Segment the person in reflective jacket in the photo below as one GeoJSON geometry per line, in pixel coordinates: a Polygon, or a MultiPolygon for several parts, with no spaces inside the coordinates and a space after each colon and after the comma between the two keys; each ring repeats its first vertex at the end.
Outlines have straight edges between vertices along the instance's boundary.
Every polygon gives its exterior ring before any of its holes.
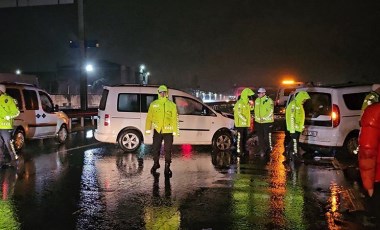
{"type": "Polygon", "coordinates": [[[18,157],[11,141],[11,134],[13,130],[13,120],[20,114],[17,104],[16,100],[10,96],[6,94],[6,89],[5,85],[0,85],[0,140],[1,144],[0,149],[0,167],[2,166],[4,159],[4,149],[8,150],[8,152],[11,158],[11,165],[15,164],[18,157]]]}
{"type": "Polygon", "coordinates": [[[291,149],[286,150],[287,156],[286,162],[293,159],[294,154],[298,158],[298,145],[300,134],[304,130],[305,113],[303,105],[306,100],[310,99],[309,94],[305,91],[299,91],[295,97],[288,105],[285,112],[286,122],[286,127],[290,134],[291,140],[291,144],[287,146],[291,149]]]}
{"type": "Polygon", "coordinates": [[[178,116],[176,104],[168,99],[168,90],[165,85],[161,85],[158,89],[158,99],[152,102],[149,107],[147,116],[146,121],[145,131],[147,135],[151,134],[151,130],[153,129],[153,140],[152,151],[154,163],[151,169],[151,173],[154,174],[158,168],[160,168],[159,160],[161,144],[164,140],[165,164],[165,171],[164,169],[165,176],[172,177],[172,172],[170,169],[171,159],[171,155],[173,140],[173,136],[179,135],[178,116]]]}
{"type": "Polygon", "coordinates": [[[234,107],[234,122],[238,137],[237,138],[237,151],[238,155],[243,155],[243,153],[247,151],[246,148],[246,144],[248,133],[248,128],[250,127],[251,123],[251,111],[253,110],[254,102],[253,98],[254,94],[254,92],[249,88],[245,88],[242,92],[240,96],[240,98],[236,103],[234,107]]]}
{"type": "Polygon", "coordinates": [[[273,127],[274,117],[274,104],[272,99],[266,95],[266,90],[263,88],[258,88],[258,97],[255,101],[254,111],[255,119],[255,130],[258,137],[259,145],[258,144],[259,149],[259,153],[262,157],[272,151],[271,130],[272,125],[273,127]]]}
{"type": "Polygon", "coordinates": [[[374,103],[379,102],[380,94],[380,84],[376,84],[372,85],[372,91],[367,95],[366,96],[363,102],[361,110],[363,115],[365,109],[370,105],[374,103]]]}
{"type": "Polygon", "coordinates": [[[361,176],[364,189],[368,192],[369,198],[370,209],[370,213],[376,217],[378,228],[380,221],[380,208],[379,210],[380,202],[380,101],[372,105],[368,106],[365,110],[361,119],[361,130],[359,136],[359,152],[358,156],[359,162],[359,168],[361,176]]]}

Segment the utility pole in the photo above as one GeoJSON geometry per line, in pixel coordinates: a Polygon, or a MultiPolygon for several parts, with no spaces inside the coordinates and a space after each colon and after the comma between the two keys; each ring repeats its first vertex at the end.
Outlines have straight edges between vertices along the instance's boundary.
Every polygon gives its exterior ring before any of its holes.
{"type": "Polygon", "coordinates": [[[80,64],[79,68],[80,76],[80,99],[81,109],[83,110],[87,110],[88,105],[87,100],[87,74],[84,68],[86,57],[85,37],[84,18],[84,0],[78,0],[78,28],[80,55],[80,64]]]}

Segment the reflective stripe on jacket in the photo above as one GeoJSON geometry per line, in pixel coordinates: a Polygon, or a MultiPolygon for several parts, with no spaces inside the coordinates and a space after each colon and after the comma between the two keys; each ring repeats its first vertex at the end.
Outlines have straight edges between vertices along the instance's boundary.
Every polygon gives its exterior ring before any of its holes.
{"type": "Polygon", "coordinates": [[[310,99],[310,97],[307,92],[303,91],[300,91],[296,96],[288,105],[286,109],[286,124],[287,130],[291,133],[295,133],[295,131],[300,132],[302,132],[304,128],[305,114],[305,112],[302,104],[304,100],[309,99],[310,99]]]}
{"type": "Polygon", "coordinates": [[[19,110],[17,106],[17,102],[10,96],[4,93],[0,95],[0,129],[13,129],[13,119],[19,115],[19,110]]]}
{"type": "Polygon", "coordinates": [[[274,122],[274,113],[273,115],[274,109],[274,104],[272,99],[266,95],[264,96],[255,100],[255,105],[254,109],[255,113],[255,121],[259,123],[270,123],[274,122]]]}
{"type": "Polygon", "coordinates": [[[235,127],[250,127],[251,121],[251,111],[254,108],[250,106],[249,101],[249,96],[253,96],[254,92],[250,89],[249,88],[245,88],[242,92],[240,98],[236,103],[234,107],[234,121],[235,127]]]}
{"type": "Polygon", "coordinates": [[[179,136],[178,116],[176,104],[169,100],[165,97],[161,97],[150,104],[146,120],[145,130],[150,130],[153,128],[159,133],[175,133],[179,136]]]}

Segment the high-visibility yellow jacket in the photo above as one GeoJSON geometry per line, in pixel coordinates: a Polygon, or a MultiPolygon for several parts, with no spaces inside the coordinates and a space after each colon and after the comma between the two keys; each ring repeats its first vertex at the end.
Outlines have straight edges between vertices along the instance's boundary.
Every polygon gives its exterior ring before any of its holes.
{"type": "Polygon", "coordinates": [[[149,107],[147,116],[146,121],[145,130],[147,131],[153,128],[159,133],[172,133],[175,135],[179,135],[178,116],[176,104],[168,99],[167,97],[161,97],[159,94],[159,98],[151,103],[149,107]]]}
{"type": "Polygon", "coordinates": [[[274,113],[273,115],[274,109],[274,104],[272,99],[266,95],[265,96],[257,98],[255,101],[254,113],[255,115],[255,121],[259,123],[273,123],[274,121],[274,113]]]}
{"type": "Polygon", "coordinates": [[[249,97],[253,96],[254,92],[250,89],[249,88],[245,88],[242,92],[240,98],[236,103],[234,107],[234,121],[235,127],[250,127],[251,121],[251,110],[253,110],[253,108],[249,103],[249,97]]]}
{"type": "Polygon", "coordinates": [[[301,132],[303,131],[304,127],[305,116],[305,112],[303,106],[304,101],[310,98],[309,94],[305,91],[302,91],[298,92],[294,99],[289,103],[286,109],[286,125],[287,129],[290,133],[301,132]]]}
{"type": "Polygon", "coordinates": [[[5,93],[4,93],[0,95],[0,129],[13,129],[13,119],[18,116],[20,112],[17,106],[17,102],[10,96],[5,93]]]}
{"type": "Polygon", "coordinates": [[[363,115],[364,111],[368,106],[377,102],[379,102],[380,95],[375,91],[371,91],[368,95],[367,94],[363,102],[361,110],[363,115]]]}

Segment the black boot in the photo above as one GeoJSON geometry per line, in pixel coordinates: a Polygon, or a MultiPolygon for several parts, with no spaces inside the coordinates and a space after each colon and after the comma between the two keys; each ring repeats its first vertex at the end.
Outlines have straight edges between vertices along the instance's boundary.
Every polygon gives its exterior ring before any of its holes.
{"type": "Polygon", "coordinates": [[[165,168],[164,172],[165,176],[171,178],[172,176],[172,171],[170,169],[170,163],[165,163],[165,168]]]}
{"type": "Polygon", "coordinates": [[[161,167],[160,166],[159,162],[154,162],[154,164],[151,169],[151,173],[153,174],[156,173],[156,170],[161,167]]]}

